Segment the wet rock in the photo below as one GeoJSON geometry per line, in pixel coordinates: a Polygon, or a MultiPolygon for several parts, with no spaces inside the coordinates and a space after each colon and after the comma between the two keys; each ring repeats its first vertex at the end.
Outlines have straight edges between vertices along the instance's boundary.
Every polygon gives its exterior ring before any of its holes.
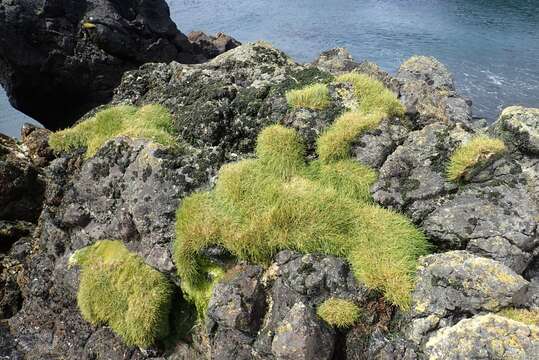
{"type": "Polygon", "coordinates": [[[497,122],[493,124],[494,130],[499,133],[520,151],[525,154],[535,155],[539,155],[539,109],[531,108],[526,108],[519,106],[513,106],[504,109],[497,122]]]}
{"type": "Polygon", "coordinates": [[[457,359],[534,359],[539,357],[539,327],[527,325],[495,315],[477,315],[471,319],[462,320],[457,325],[440,330],[432,336],[425,346],[425,355],[430,358],[457,359]]]}
{"type": "Polygon", "coordinates": [[[439,121],[448,122],[458,122],[470,127],[472,126],[471,100],[458,95],[455,90],[453,77],[446,67],[437,60],[431,57],[418,56],[414,56],[403,63],[398,70],[396,77],[401,83],[400,92],[400,99],[407,110],[407,114],[414,117],[418,127],[422,127],[426,125],[439,121]]]}
{"type": "Polygon", "coordinates": [[[328,360],[332,358],[334,347],[334,336],[333,331],[324,324],[317,316],[311,308],[300,302],[293,305],[293,306],[285,317],[279,324],[275,331],[275,335],[272,342],[272,351],[276,359],[283,360],[328,360]]]}
{"type": "Polygon", "coordinates": [[[162,0],[124,1],[120,3],[108,0],[88,0],[83,2],[74,0],[44,2],[34,0],[23,2],[3,1],[0,10],[0,27],[4,31],[0,43],[0,80],[8,95],[13,106],[44,124],[48,129],[57,129],[69,126],[87,111],[110,100],[113,90],[119,82],[123,72],[149,62],[169,62],[173,60],[190,63],[206,60],[178,29],[171,19],[167,3],[162,0]]]}
{"type": "Polygon", "coordinates": [[[197,45],[199,49],[206,58],[210,59],[215,57],[223,53],[236,47],[241,45],[241,43],[232,37],[220,32],[213,36],[206,35],[204,32],[196,31],[192,31],[187,36],[189,41],[193,44],[197,45]]]}

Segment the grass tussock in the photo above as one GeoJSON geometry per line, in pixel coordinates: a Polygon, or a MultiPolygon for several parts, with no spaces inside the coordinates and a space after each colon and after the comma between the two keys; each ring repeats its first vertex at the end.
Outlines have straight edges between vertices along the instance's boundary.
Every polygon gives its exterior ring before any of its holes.
{"type": "Polygon", "coordinates": [[[507,318],[529,325],[539,326],[539,309],[530,309],[532,310],[525,309],[511,308],[507,308],[502,310],[497,314],[507,318]]]}
{"type": "Polygon", "coordinates": [[[170,284],[164,275],[144,263],[142,259],[129,251],[120,241],[103,240],[77,251],[70,259],[70,263],[81,267],[80,283],[77,298],[78,305],[84,319],[94,325],[107,325],[129,345],[134,345],[144,348],[152,346],[156,341],[166,336],[169,331],[169,315],[171,303],[171,288],[170,284]]]}
{"type": "MultiPolygon", "coordinates": [[[[308,163],[303,159],[304,147],[295,131],[277,125],[264,129],[259,135],[255,158],[225,165],[220,170],[214,191],[196,193],[184,200],[177,212],[176,239],[174,246],[174,257],[184,292],[193,298],[200,300],[208,296],[208,290],[219,277],[207,271],[209,262],[203,255],[205,248],[215,245],[223,246],[238,259],[267,265],[279,250],[290,249],[305,253],[321,253],[343,257],[348,260],[356,277],[370,288],[382,292],[388,301],[403,308],[408,307],[417,257],[426,253],[428,248],[424,235],[403,215],[372,205],[369,189],[377,177],[374,171],[349,159],[334,161],[312,161],[308,163]]],[[[199,312],[204,314],[205,304],[199,300],[199,312]]]]}
{"type": "Polygon", "coordinates": [[[364,132],[376,128],[383,118],[383,114],[379,113],[364,114],[357,112],[346,112],[335,121],[330,128],[326,130],[318,140],[317,147],[317,152],[320,159],[324,162],[329,162],[348,158],[350,153],[351,142],[360,136],[364,132]]]}
{"type": "Polygon", "coordinates": [[[75,150],[81,148],[86,148],[86,158],[93,156],[104,143],[117,136],[127,136],[136,139],[147,139],[165,146],[174,146],[176,142],[170,113],[163,107],[159,105],[148,105],[138,108],[133,106],[121,105],[108,108],[98,112],[95,116],[80,123],[71,128],[66,129],[50,134],[49,144],[54,151],[58,152],[75,150]]]}
{"type": "Polygon", "coordinates": [[[402,117],[405,110],[403,106],[392,92],[385,87],[383,83],[367,75],[356,72],[350,72],[339,76],[335,79],[337,83],[351,83],[354,89],[355,96],[358,104],[357,112],[364,114],[382,114],[388,117],[402,117]]]}
{"type": "Polygon", "coordinates": [[[405,110],[394,94],[389,90],[379,81],[365,74],[352,72],[341,75],[336,78],[336,83],[351,83],[353,87],[356,100],[357,106],[354,110],[342,114],[322,135],[318,140],[317,152],[320,159],[324,162],[330,162],[345,159],[349,157],[351,143],[363,133],[377,127],[384,118],[389,118],[397,116],[403,116],[405,110]]]}
{"type": "Polygon", "coordinates": [[[330,103],[330,98],[328,86],[325,84],[312,84],[300,89],[291,90],[286,93],[286,98],[289,105],[294,108],[305,108],[317,110],[322,110],[328,107],[330,103]]]}
{"type": "Polygon", "coordinates": [[[360,310],[358,306],[351,301],[343,299],[333,298],[329,298],[317,307],[317,312],[318,316],[331,326],[342,328],[347,328],[353,326],[359,320],[360,314],[360,310]]]}
{"type": "Polygon", "coordinates": [[[502,140],[488,137],[483,135],[480,135],[473,138],[468,142],[462,145],[451,155],[447,169],[447,176],[449,180],[457,182],[462,180],[467,174],[477,166],[486,162],[487,162],[494,157],[502,153],[506,150],[505,144],[502,140]]]}

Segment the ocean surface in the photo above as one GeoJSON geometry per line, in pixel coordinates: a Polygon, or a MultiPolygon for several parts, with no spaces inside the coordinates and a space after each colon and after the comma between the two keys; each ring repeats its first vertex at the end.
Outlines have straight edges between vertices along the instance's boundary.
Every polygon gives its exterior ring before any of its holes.
{"type": "MultiPolygon", "coordinates": [[[[455,76],[458,89],[474,101],[474,115],[494,120],[504,106],[517,104],[539,108],[539,0],[317,0],[168,0],[173,18],[184,34],[195,29],[211,33],[222,31],[244,42],[267,40],[300,62],[310,62],[322,51],[335,47],[347,47],[357,60],[367,59],[376,63],[389,72],[394,72],[405,59],[415,54],[434,56],[447,65],[455,76]]],[[[16,135],[22,122],[28,121],[23,115],[9,107],[4,95],[0,92],[0,132],[16,135]]]]}

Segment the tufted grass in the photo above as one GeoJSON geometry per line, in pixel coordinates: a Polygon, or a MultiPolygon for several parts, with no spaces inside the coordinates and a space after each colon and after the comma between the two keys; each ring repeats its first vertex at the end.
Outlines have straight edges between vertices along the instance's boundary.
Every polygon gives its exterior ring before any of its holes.
{"type": "Polygon", "coordinates": [[[532,310],[525,309],[511,308],[507,308],[502,310],[497,314],[507,318],[529,325],[539,326],[539,309],[530,309],[532,310]]]}
{"type": "Polygon", "coordinates": [[[402,117],[405,110],[403,106],[392,92],[384,86],[382,82],[373,78],[368,75],[356,72],[351,72],[340,75],[336,79],[336,83],[351,83],[354,89],[355,96],[357,100],[358,104],[357,112],[364,114],[382,114],[388,117],[402,117]]]}
{"type": "Polygon", "coordinates": [[[388,118],[404,115],[404,108],[393,93],[389,90],[379,81],[365,74],[361,74],[356,72],[350,72],[337,77],[335,81],[338,83],[348,83],[352,84],[357,104],[353,111],[346,112],[336,119],[332,126],[327,129],[318,140],[317,147],[317,152],[320,159],[324,162],[330,162],[338,160],[347,159],[350,155],[350,151],[351,143],[365,132],[376,128],[384,118],[388,118]]]}
{"type": "Polygon", "coordinates": [[[328,107],[330,103],[330,99],[328,86],[325,84],[311,84],[313,85],[308,85],[301,89],[290,90],[286,94],[286,98],[289,105],[294,108],[305,108],[317,110],[322,110],[328,107]]]}
{"type": "Polygon", "coordinates": [[[170,113],[163,107],[159,105],[148,105],[138,108],[133,106],[121,105],[101,110],[95,116],[80,123],[71,128],[55,132],[49,137],[49,144],[55,152],[67,152],[82,148],[86,148],[85,158],[92,157],[105,142],[115,137],[126,136],[136,139],[147,139],[165,146],[174,146],[176,142],[170,113]]]}
{"type": "MultiPolygon", "coordinates": [[[[220,170],[214,191],[196,193],[184,200],[177,212],[176,233],[173,255],[182,283],[189,285],[181,288],[189,295],[200,298],[200,294],[209,290],[217,278],[206,270],[208,260],[203,257],[204,248],[215,245],[222,246],[238,259],[260,264],[268,264],[279,250],[290,249],[305,253],[321,253],[343,257],[348,260],[356,277],[370,288],[382,292],[388,301],[404,309],[409,306],[417,257],[427,253],[428,245],[423,234],[404,216],[373,205],[369,189],[377,177],[374,171],[349,159],[330,162],[316,161],[306,162],[303,157],[304,147],[296,131],[276,125],[265,129],[259,135],[256,150],[257,158],[224,165],[220,170]],[[193,292],[193,288],[203,290],[193,292]]],[[[204,313],[205,305],[197,304],[200,313],[204,313]]]]}
{"type": "Polygon", "coordinates": [[[506,149],[504,142],[502,140],[488,137],[484,135],[477,135],[468,142],[460,146],[451,156],[446,170],[447,178],[452,181],[457,182],[461,181],[474,167],[486,162],[494,156],[504,153],[506,149]]]}
{"type": "Polygon", "coordinates": [[[332,297],[326,300],[317,307],[317,315],[330,325],[340,328],[347,328],[353,326],[359,320],[360,314],[360,310],[358,306],[351,301],[332,297]]]}
{"type": "Polygon", "coordinates": [[[317,152],[320,159],[324,162],[329,162],[349,158],[350,152],[351,142],[365,132],[373,129],[377,127],[381,121],[384,115],[380,113],[363,114],[358,112],[347,112],[338,117],[330,128],[325,131],[319,138],[317,142],[317,152]]]}
{"type": "Polygon", "coordinates": [[[120,241],[101,240],[88,247],[76,251],[70,259],[70,263],[81,267],[80,283],[77,298],[79,308],[84,319],[94,325],[107,325],[129,345],[134,345],[144,348],[152,346],[157,340],[165,337],[169,332],[169,315],[171,304],[172,287],[164,275],[144,263],[142,259],[128,250],[120,241]]]}

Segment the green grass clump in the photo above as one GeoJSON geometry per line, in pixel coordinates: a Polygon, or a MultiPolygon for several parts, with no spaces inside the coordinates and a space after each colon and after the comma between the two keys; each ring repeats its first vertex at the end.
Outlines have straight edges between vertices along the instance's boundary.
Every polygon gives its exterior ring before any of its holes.
{"type": "Polygon", "coordinates": [[[539,309],[530,309],[532,310],[525,309],[511,308],[507,308],[502,310],[497,314],[507,318],[529,325],[539,326],[539,309]]]}
{"type": "Polygon", "coordinates": [[[173,128],[171,115],[165,108],[159,105],[148,105],[138,108],[133,106],[121,105],[108,108],[98,112],[95,116],[80,123],[71,128],[65,129],[51,134],[49,138],[49,145],[55,152],[72,151],[81,148],[86,148],[86,158],[93,156],[104,143],[117,136],[127,136],[136,139],[147,139],[166,146],[174,146],[176,141],[173,128]]]}
{"type": "Polygon", "coordinates": [[[317,312],[318,316],[331,326],[342,328],[347,328],[353,326],[358,321],[360,314],[360,310],[358,306],[351,301],[343,299],[333,298],[329,298],[317,307],[317,312]]]}
{"type": "Polygon", "coordinates": [[[214,191],[196,193],[185,199],[177,211],[176,236],[173,254],[184,292],[190,297],[198,300],[199,313],[204,314],[205,304],[200,304],[210,294],[212,285],[219,277],[208,271],[208,259],[204,258],[204,248],[215,245],[222,246],[238,259],[261,264],[268,264],[279,250],[290,249],[305,253],[321,253],[343,257],[348,260],[356,277],[370,288],[382,292],[388,301],[403,308],[408,307],[417,257],[426,253],[428,248],[424,235],[404,216],[373,205],[369,189],[377,177],[374,171],[349,159],[305,162],[303,144],[295,131],[276,125],[265,129],[258,135],[257,158],[224,165],[220,170],[214,191]]]}
{"type": "Polygon", "coordinates": [[[80,283],[77,298],[79,308],[84,319],[94,325],[107,325],[129,345],[134,345],[144,348],[152,346],[156,341],[166,336],[169,331],[169,315],[171,304],[172,287],[164,275],[144,263],[141,258],[127,249],[120,241],[103,240],[79,250],[71,257],[70,262],[81,267],[80,283]]]}
{"type": "Polygon", "coordinates": [[[404,108],[393,93],[386,88],[381,82],[367,75],[354,72],[341,75],[336,78],[336,83],[352,83],[357,104],[354,110],[344,113],[334,122],[330,128],[326,130],[318,140],[317,151],[319,158],[324,162],[329,162],[348,158],[352,141],[356,139],[363,133],[377,127],[384,118],[389,118],[397,116],[403,116],[404,112],[404,108]]]}
{"type": "Polygon", "coordinates": [[[451,155],[447,169],[447,176],[449,180],[457,182],[463,179],[475,167],[487,161],[493,157],[502,153],[506,150],[505,144],[502,140],[488,137],[483,135],[473,137],[469,142],[462,145],[451,155]]]}
{"type": "Polygon", "coordinates": [[[328,107],[330,103],[330,99],[328,86],[325,84],[312,84],[305,87],[301,89],[291,90],[286,93],[287,101],[290,107],[297,108],[305,108],[317,110],[322,110],[328,107]]]}
{"type": "Polygon", "coordinates": [[[339,76],[335,79],[337,83],[352,83],[358,104],[357,111],[363,114],[382,114],[388,117],[399,117],[403,116],[405,110],[403,106],[392,92],[385,87],[383,83],[367,75],[356,72],[350,72],[339,76]]]}
{"type": "Polygon", "coordinates": [[[317,152],[320,159],[324,162],[329,162],[349,158],[350,152],[351,142],[358,137],[364,132],[376,128],[379,124],[384,116],[383,114],[379,113],[364,114],[357,112],[346,112],[337,119],[328,130],[327,130],[319,137],[317,145],[317,152]]]}

